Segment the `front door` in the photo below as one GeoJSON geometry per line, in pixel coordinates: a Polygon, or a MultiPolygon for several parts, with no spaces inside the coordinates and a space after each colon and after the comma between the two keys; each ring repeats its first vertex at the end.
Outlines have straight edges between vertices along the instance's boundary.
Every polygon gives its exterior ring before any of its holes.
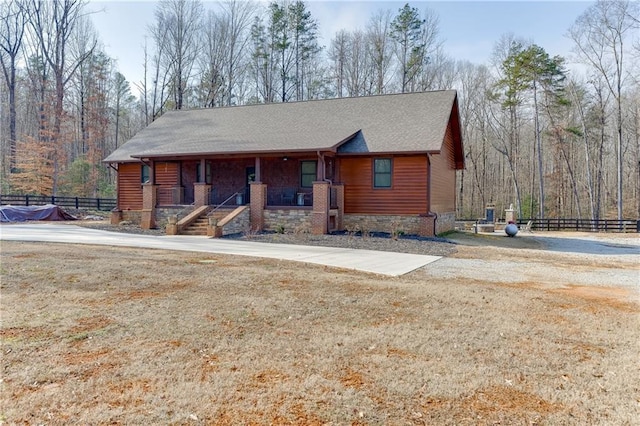
{"type": "Polygon", "coordinates": [[[250,184],[251,182],[255,182],[256,175],[255,174],[255,167],[247,167],[246,170],[246,177],[245,198],[245,203],[250,203],[250,184]]]}

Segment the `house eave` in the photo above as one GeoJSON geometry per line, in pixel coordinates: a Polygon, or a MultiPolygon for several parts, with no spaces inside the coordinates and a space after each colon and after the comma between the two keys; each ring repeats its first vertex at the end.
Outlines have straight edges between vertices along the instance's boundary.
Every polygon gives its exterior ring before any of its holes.
{"type": "Polygon", "coordinates": [[[317,155],[318,152],[327,153],[336,153],[335,147],[323,148],[297,149],[272,151],[274,150],[250,151],[236,151],[214,152],[182,153],[154,154],[148,153],[144,154],[130,155],[139,161],[143,159],[156,159],[161,160],[174,159],[179,160],[194,158],[194,159],[205,158],[224,158],[257,157],[277,157],[279,156],[308,154],[317,155]]]}

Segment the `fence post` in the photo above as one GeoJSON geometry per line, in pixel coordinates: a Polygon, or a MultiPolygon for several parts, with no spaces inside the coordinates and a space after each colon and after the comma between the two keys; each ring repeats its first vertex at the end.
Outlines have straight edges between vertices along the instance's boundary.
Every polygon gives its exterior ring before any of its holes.
{"type": "Polygon", "coordinates": [[[75,197],[75,208],[77,209],[79,208],[78,197],[75,197]]]}
{"type": "Polygon", "coordinates": [[[97,198],[97,210],[100,210],[100,198],[97,198]]]}
{"type": "Polygon", "coordinates": [[[25,197],[25,206],[29,206],[29,196],[28,193],[25,197]]]}

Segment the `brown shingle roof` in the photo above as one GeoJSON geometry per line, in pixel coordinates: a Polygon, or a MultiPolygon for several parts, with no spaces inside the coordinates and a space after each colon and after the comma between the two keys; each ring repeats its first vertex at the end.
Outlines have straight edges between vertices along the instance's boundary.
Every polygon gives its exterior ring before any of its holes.
{"type": "Polygon", "coordinates": [[[344,145],[340,152],[369,152],[373,153],[412,152],[432,152],[440,150],[457,92],[452,90],[430,92],[272,104],[266,104],[221,108],[174,111],[166,113],[106,158],[104,162],[126,162],[142,157],[156,157],[240,153],[276,153],[302,151],[335,150],[347,140],[358,142],[344,145]]]}

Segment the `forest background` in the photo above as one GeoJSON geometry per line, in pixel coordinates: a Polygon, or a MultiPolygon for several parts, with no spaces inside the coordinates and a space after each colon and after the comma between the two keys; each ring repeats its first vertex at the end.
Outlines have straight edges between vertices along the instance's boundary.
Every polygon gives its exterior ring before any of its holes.
{"type": "Polygon", "coordinates": [[[154,22],[148,26],[142,57],[143,79],[131,82],[119,71],[117,61],[109,57],[92,22],[92,14],[83,0],[3,0],[0,4],[0,54],[3,76],[0,92],[1,193],[114,197],[116,172],[100,161],[167,110],[321,99],[449,89],[458,89],[466,165],[458,180],[458,218],[481,217],[486,203],[494,203],[499,212],[513,203],[522,218],[640,218],[640,3],[631,1],[598,1],[587,6],[565,33],[572,44],[571,58],[554,55],[541,46],[512,33],[495,40],[491,59],[484,65],[449,56],[441,33],[438,15],[426,3],[406,4],[395,11],[380,9],[369,17],[365,30],[338,30],[326,46],[319,44],[319,25],[305,2],[279,0],[271,3],[234,0],[214,4],[183,0],[162,0],[157,3],[154,22]],[[581,64],[581,73],[568,71],[568,62],[581,64]]]}

